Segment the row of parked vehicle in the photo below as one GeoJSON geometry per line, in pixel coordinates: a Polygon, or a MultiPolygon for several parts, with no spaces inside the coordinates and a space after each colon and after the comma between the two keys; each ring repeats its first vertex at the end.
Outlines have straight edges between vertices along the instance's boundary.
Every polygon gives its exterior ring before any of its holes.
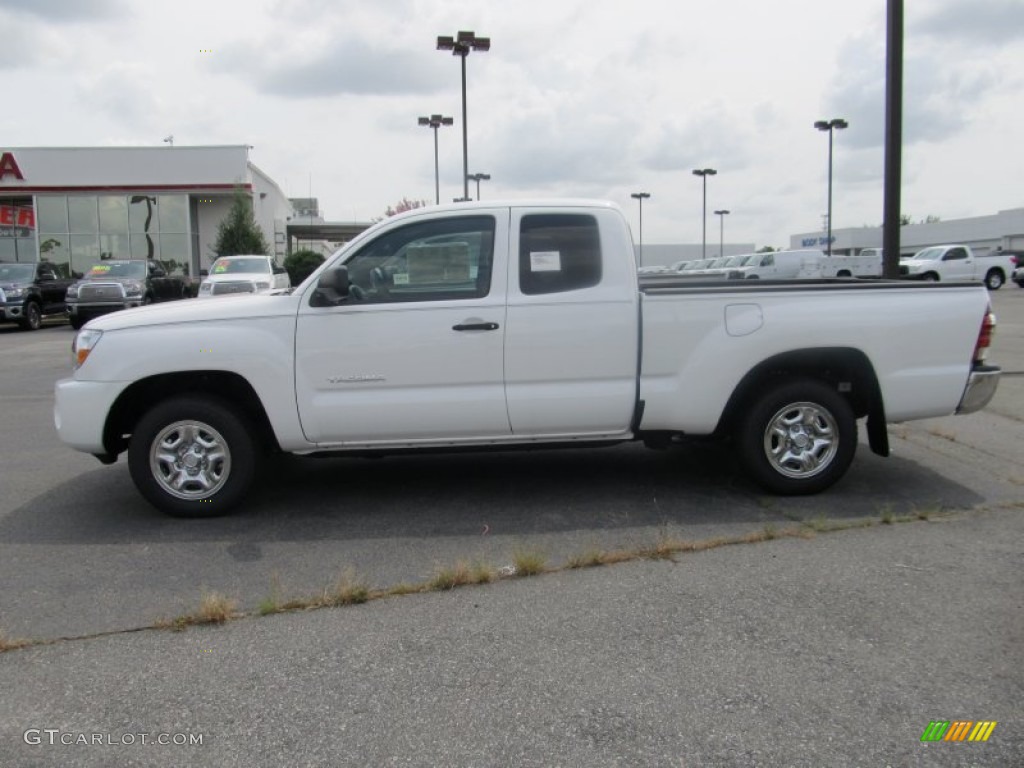
{"type": "Polygon", "coordinates": [[[290,280],[285,270],[273,262],[271,257],[260,255],[223,256],[215,261],[208,272],[201,272],[201,281],[196,285],[189,277],[171,274],[164,264],[155,260],[107,260],[94,265],[87,274],[65,277],[58,265],[45,261],[30,263],[0,263],[0,321],[12,322],[27,330],[37,330],[45,317],[67,317],[72,327],[78,330],[91,318],[114,311],[161,302],[197,297],[202,299],[231,295],[280,292],[291,288],[290,280]]]}
{"type": "MultiPolygon", "coordinates": [[[[882,249],[866,249],[856,256],[826,256],[821,250],[801,249],[796,250],[749,254],[703,260],[680,261],[670,266],[640,268],[640,274],[647,276],[729,279],[783,279],[806,278],[879,278],[882,273],[882,249]]],[[[929,247],[900,259],[901,278],[928,281],[981,281],[991,290],[997,290],[1010,279],[1024,288],[1024,252],[995,250],[976,255],[969,246],[953,244],[929,247]]]]}

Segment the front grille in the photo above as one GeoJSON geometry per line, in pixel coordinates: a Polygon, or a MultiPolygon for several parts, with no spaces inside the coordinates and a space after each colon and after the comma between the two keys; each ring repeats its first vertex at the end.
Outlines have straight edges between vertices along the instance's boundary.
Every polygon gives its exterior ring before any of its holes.
{"type": "Polygon", "coordinates": [[[249,281],[227,281],[213,283],[212,295],[222,295],[248,293],[254,293],[254,288],[253,283],[249,281]]]}
{"type": "Polygon", "coordinates": [[[122,300],[124,296],[123,286],[119,283],[93,283],[81,286],[79,290],[79,300],[85,301],[92,300],[122,300]]]}

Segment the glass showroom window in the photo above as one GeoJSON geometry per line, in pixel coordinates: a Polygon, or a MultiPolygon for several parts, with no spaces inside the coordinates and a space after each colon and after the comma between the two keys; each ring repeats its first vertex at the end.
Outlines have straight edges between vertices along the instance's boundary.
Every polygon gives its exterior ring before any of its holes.
{"type": "Polygon", "coordinates": [[[99,231],[98,226],[98,220],[97,197],[91,196],[68,196],[68,204],[69,232],[73,234],[95,234],[99,231]]]}

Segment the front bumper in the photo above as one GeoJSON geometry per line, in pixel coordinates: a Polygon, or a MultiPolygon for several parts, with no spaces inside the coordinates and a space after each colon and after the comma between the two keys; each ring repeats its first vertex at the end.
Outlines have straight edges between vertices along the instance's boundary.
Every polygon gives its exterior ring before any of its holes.
{"type": "Polygon", "coordinates": [[[74,449],[96,455],[106,454],[103,438],[106,417],[117,398],[127,386],[127,382],[109,382],[81,381],[74,378],[65,378],[55,384],[54,423],[60,440],[74,449]]]}
{"type": "Polygon", "coordinates": [[[996,391],[1002,370],[998,366],[978,365],[972,370],[959,405],[956,410],[956,414],[968,414],[982,409],[990,402],[996,391]]]}
{"type": "Polygon", "coordinates": [[[19,321],[23,319],[24,315],[24,305],[22,301],[0,303],[0,321],[19,321]]]}
{"type": "Polygon", "coordinates": [[[73,317],[94,317],[120,310],[142,306],[143,301],[141,296],[116,301],[94,302],[79,302],[69,300],[66,305],[68,316],[73,317]]]}

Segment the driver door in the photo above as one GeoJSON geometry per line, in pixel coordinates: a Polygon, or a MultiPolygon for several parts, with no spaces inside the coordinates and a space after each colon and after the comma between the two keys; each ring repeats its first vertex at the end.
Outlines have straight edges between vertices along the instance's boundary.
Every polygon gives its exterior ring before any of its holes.
{"type": "Polygon", "coordinates": [[[476,210],[462,214],[408,219],[380,232],[344,260],[353,287],[349,296],[333,306],[311,306],[312,285],[301,298],[296,331],[296,395],[302,429],[308,440],[321,445],[380,445],[507,437],[511,432],[505,400],[503,358],[505,330],[506,275],[504,256],[508,241],[508,209],[476,210]]]}

